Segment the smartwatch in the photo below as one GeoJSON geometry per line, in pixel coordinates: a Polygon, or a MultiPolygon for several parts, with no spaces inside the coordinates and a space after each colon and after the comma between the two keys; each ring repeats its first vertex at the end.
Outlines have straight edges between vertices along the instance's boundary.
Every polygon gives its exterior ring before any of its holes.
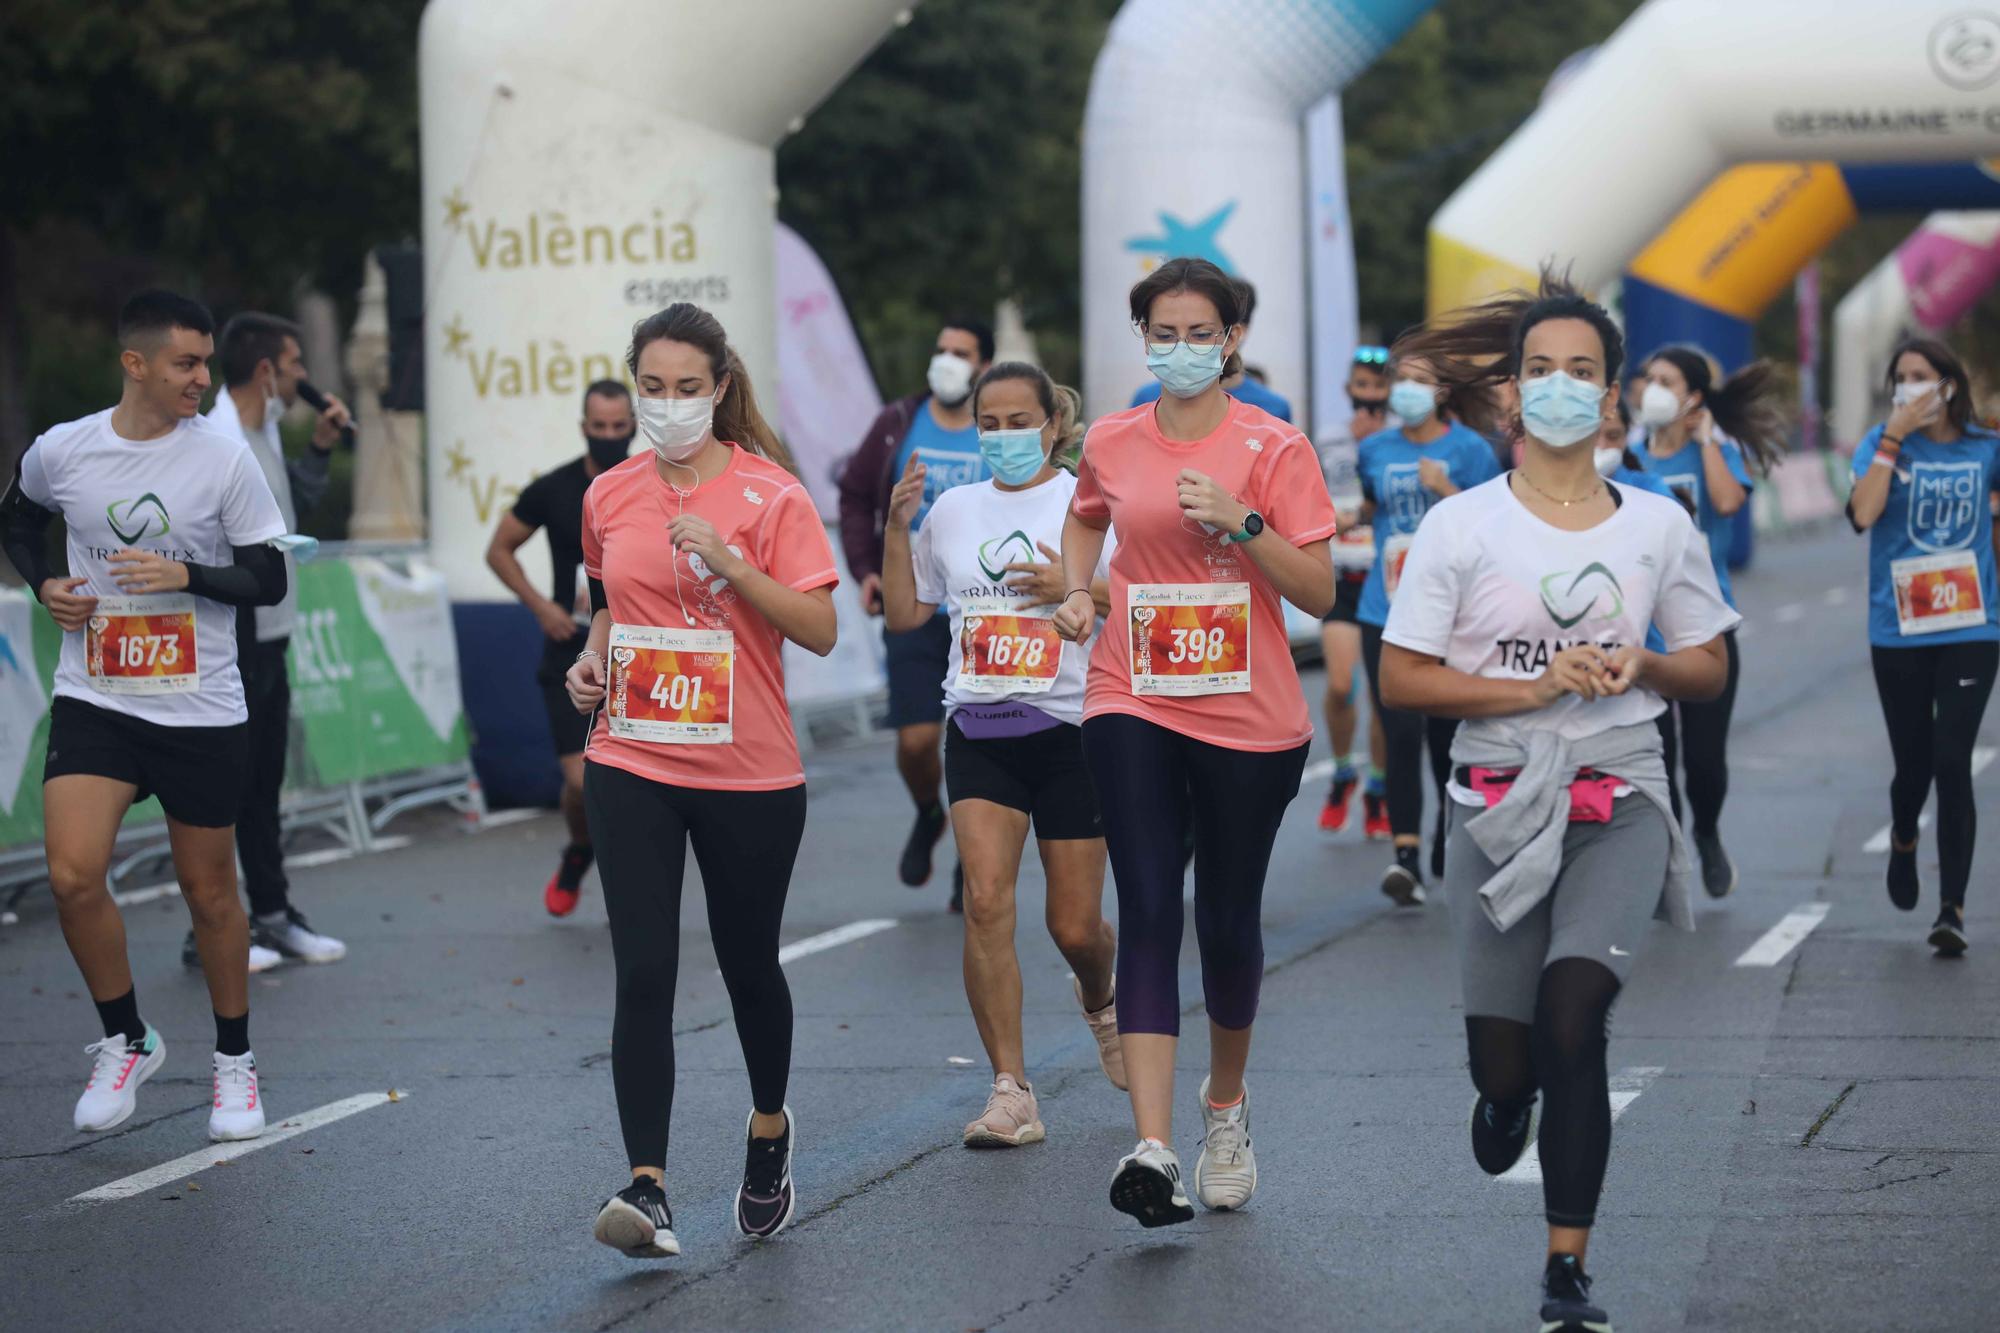
{"type": "Polygon", "coordinates": [[[1250,541],[1261,534],[1265,529],[1265,521],[1255,509],[1247,512],[1241,530],[1228,536],[1227,541],[1234,543],[1242,543],[1250,541]]]}

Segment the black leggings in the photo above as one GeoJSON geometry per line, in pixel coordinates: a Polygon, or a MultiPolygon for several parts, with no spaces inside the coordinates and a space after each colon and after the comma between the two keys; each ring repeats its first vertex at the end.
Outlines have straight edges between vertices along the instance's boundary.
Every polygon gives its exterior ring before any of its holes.
{"type": "Polygon", "coordinates": [[[1592,1225],[1610,1151],[1611,1117],[1606,1061],[1609,1015],[1620,986],[1613,972],[1596,960],[1568,957],[1551,962],[1541,975],[1532,1025],[1490,1015],[1465,1018],[1472,1080],[1482,1096],[1506,1109],[1516,1108],[1540,1091],[1544,1100],[1538,1140],[1547,1222],[1553,1226],[1587,1228],[1592,1225]]]}
{"type": "Polygon", "coordinates": [[[1287,805],[1298,790],[1310,744],[1279,752],[1249,752],[1211,745],[1127,714],[1104,714],[1083,722],[1083,743],[1098,795],[1120,909],[1116,971],[1119,1032],[1179,1035],[1178,969],[1183,932],[1183,843],[1191,824],[1195,851],[1195,922],[1208,1016],[1219,1026],[1240,1031],[1255,1021],[1263,971],[1261,900],[1271,851],[1287,805]]]}
{"type": "Polygon", "coordinates": [[[686,851],[690,843],[702,875],[712,942],[728,993],[757,1112],[776,1115],[784,1107],[794,1019],[789,988],[777,958],[782,913],[804,826],[807,799],[804,785],[773,791],[716,791],[670,786],[607,765],[586,763],[585,802],[609,919],[616,971],[616,1001],[612,1045],[614,1091],[630,1166],[664,1167],[674,1087],[673,1015],[679,956],[680,912],[686,851]]]}
{"type": "Polygon", "coordinates": [[[1458,723],[1456,719],[1428,717],[1419,713],[1383,707],[1379,685],[1383,627],[1361,623],[1363,658],[1370,689],[1371,702],[1381,720],[1385,744],[1385,778],[1388,812],[1393,836],[1420,836],[1424,806],[1423,753],[1428,746],[1430,770],[1441,813],[1451,769],[1450,748],[1458,723]]]}
{"type": "Polygon", "coordinates": [[[1977,832],[1970,757],[2000,662],[2000,644],[1987,641],[1871,649],[1873,667],[1894,761],[1890,792],[1893,838],[1906,844],[1916,839],[1919,816],[1934,781],[1937,795],[1936,816],[1942,903],[1963,906],[1977,832]]]}
{"type": "MultiPolygon", "coordinates": [[[[1704,702],[1683,701],[1669,706],[1678,710],[1679,747],[1685,775],[1686,802],[1696,834],[1716,834],[1728,788],[1727,743],[1739,678],[1740,662],[1735,630],[1723,634],[1727,657],[1727,675],[1724,690],[1716,699],[1704,702]]],[[[1671,749],[1667,756],[1670,787],[1674,784],[1674,762],[1671,749]]],[[[1675,814],[1680,815],[1680,791],[1676,786],[1673,791],[1675,814]]]]}

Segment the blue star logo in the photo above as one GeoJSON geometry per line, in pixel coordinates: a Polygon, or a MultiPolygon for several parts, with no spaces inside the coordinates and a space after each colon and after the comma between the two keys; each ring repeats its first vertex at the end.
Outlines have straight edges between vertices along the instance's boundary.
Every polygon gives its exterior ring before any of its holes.
{"type": "Polygon", "coordinates": [[[1184,257],[1207,259],[1227,273],[1234,273],[1233,265],[1220,249],[1217,235],[1233,213],[1237,202],[1232,200],[1203,219],[1190,224],[1165,211],[1157,213],[1161,229],[1157,235],[1131,238],[1124,245],[1128,251],[1156,255],[1161,259],[1184,257]]]}

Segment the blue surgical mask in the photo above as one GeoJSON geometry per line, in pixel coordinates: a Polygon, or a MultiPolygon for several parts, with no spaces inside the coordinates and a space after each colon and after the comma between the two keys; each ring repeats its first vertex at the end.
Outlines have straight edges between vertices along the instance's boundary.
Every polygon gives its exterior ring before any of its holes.
{"type": "Polygon", "coordinates": [[[1405,425],[1415,425],[1430,417],[1437,407],[1436,390],[1433,386],[1412,380],[1398,379],[1391,388],[1389,396],[1389,408],[1405,425]]]}
{"type": "Polygon", "coordinates": [[[1147,365],[1166,391],[1180,398],[1190,398],[1201,394],[1221,377],[1224,362],[1223,345],[1219,343],[1206,347],[1196,347],[1182,341],[1171,344],[1163,354],[1155,350],[1156,344],[1148,343],[1147,365]]]}
{"type": "Polygon", "coordinates": [[[1605,388],[1601,385],[1574,378],[1563,372],[1558,371],[1520,383],[1522,421],[1528,435],[1550,448],[1567,449],[1595,436],[1602,426],[1605,388]]]}
{"type": "Polygon", "coordinates": [[[1047,460],[1043,445],[1043,426],[1017,429],[979,432],[978,439],[981,455],[997,479],[1008,485],[1025,485],[1039,473],[1047,460]]]}

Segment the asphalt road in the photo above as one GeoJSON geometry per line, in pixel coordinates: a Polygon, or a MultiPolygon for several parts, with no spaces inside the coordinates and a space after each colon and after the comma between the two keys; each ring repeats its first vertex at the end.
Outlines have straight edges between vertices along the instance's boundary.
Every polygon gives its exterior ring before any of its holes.
{"type": "MultiPolygon", "coordinates": [[[[1542,1231],[1537,1184],[1482,1176],[1464,1144],[1469,1088],[1443,911],[1394,912],[1376,890],[1383,849],[1315,834],[1318,781],[1290,808],[1265,906],[1269,973],[1249,1076],[1262,1188],[1248,1210],[1149,1233],[1108,1206],[1105,1187],[1132,1134],[1123,1098],[1105,1083],[1040,915],[1038,871],[1021,886],[1028,1049],[1050,1139],[1018,1152],[965,1152],[958,1131],[981,1108],[987,1075],[958,980],[959,920],[944,912],[949,862],[921,893],[893,879],[907,813],[882,742],[811,760],[812,813],[785,936],[799,942],[860,921],[894,924],[795,959],[798,1224],[775,1242],[752,1247],[729,1227],[748,1091],[696,892],[688,893],[678,1022],[680,1078],[668,1183],[685,1255],[636,1264],[590,1241],[593,1210],[625,1177],[607,1068],[612,965],[594,884],[574,919],[552,923],[538,901],[560,834],[550,817],[467,835],[439,827],[402,850],[299,871],[296,900],[352,950],[341,965],[281,970],[253,982],[253,1036],[274,1121],[345,1103],[350,1112],[220,1166],[203,1138],[210,1017],[200,980],[177,961],[186,916],[173,897],[128,910],[139,995],[171,1051],[125,1128],[94,1139],[69,1129],[96,1025],[45,898],[0,932],[0,1327],[11,1330],[1014,1329],[1154,1328],[1521,1329],[1533,1327],[1542,1231]],[[198,1171],[116,1197],[78,1198],[191,1154],[198,1171]]],[[[1611,1060],[1622,1112],[1590,1266],[1619,1329],[1931,1329],[1992,1327],[2000,1163],[1991,1141],[2000,1061],[2000,923],[1990,846],[1975,869],[1966,960],[1936,962],[1922,941],[1936,900],[1930,843],[1922,912],[1894,913],[1866,843],[1886,821],[1887,758],[1861,634],[1861,543],[1833,532],[1767,547],[1739,585],[1749,618],[1726,831],[1744,882],[1687,936],[1659,925],[1614,1018],[1611,1060]],[[1738,961],[1787,918],[1817,926],[1765,966],[1738,961]]],[[[1177,1146],[1191,1157],[1205,1029],[1189,1021],[1177,1146]]],[[[1999,828],[1992,774],[1980,779],[1983,818],[1999,828]]],[[[1182,996],[1199,1003],[1190,930],[1182,996]]]]}

